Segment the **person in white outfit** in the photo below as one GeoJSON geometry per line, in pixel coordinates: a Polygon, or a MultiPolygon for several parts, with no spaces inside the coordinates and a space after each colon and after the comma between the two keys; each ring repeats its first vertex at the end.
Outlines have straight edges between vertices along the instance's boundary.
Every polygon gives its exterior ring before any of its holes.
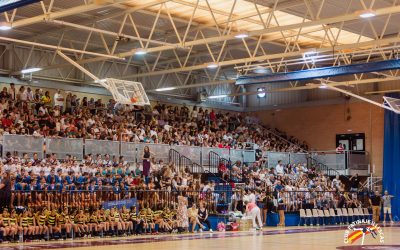
{"type": "Polygon", "coordinates": [[[263,225],[261,217],[261,213],[259,208],[256,204],[251,202],[245,201],[246,209],[246,213],[247,215],[252,217],[253,228],[256,228],[257,230],[261,230],[263,225]],[[257,226],[256,220],[257,219],[258,224],[257,226]]]}

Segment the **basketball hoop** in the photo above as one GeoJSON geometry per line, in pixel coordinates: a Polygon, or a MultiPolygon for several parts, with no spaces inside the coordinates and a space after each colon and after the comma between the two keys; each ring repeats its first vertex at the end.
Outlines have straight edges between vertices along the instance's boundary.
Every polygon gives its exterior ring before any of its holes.
{"type": "Polygon", "coordinates": [[[150,105],[150,102],[144,89],[141,83],[137,82],[123,80],[111,78],[107,78],[98,81],[101,85],[110,91],[113,97],[117,103],[141,106],[150,105]]]}
{"type": "Polygon", "coordinates": [[[398,114],[400,114],[400,99],[393,98],[384,96],[383,98],[384,100],[384,104],[388,105],[391,109],[394,112],[398,114]]]}
{"type": "Polygon", "coordinates": [[[332,90],[334,90],[345,94],[356,98],[361,100],[372,104],[385,109],[395,112],[396,114],[400,114],[400,99],[397,99],[384,96],[383,99],[384,99],[383,103],[379,103],[377,102],[348,91],[334,86],[331,84],[321,83],[321,85],[326,87],[332,90]]]}

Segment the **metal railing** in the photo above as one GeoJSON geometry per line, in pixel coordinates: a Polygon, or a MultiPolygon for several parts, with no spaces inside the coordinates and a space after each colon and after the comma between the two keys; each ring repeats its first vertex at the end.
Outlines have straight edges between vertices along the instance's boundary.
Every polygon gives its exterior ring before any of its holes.
{"type": "MultiPolygon", "coordinates": [[[[91,154],[95,155],[99,154],[103,155],[108,154],[112,156],[123,156],[126,162],[140,162],[141,155],[145,146],[149,147],[150,151],[154,153],[154,158],[165,162],[171,159],[170,150],[172,149],[181,156],[187,157],[191,162],[204,166],[209,165],[209,152],[213,151],[227,159],[232,159],[250,163],[255,161],[255,150],[246,150],[222,148],[205,147],[144,143],[136,143],[120,141],[99,140],[89,139],[51,138],[23,135],[3,135],[2,150],[3,156],[8,152],[17,154],[21,156],[24,152],[31,156],[36,152],[39,158],[44,158],[45,153],[56,153],[58,159],[64,159],[68,154],[81,161],[84,155],[91,154]]],[[[178,161],[179,159],[173,159],[178,161]]]]}
{"type": "Polygon", "coordinates": [[[179,171],[185,171],[186,168],[189,168],[189,171],[192,173],[204,173],[204,169],[200,164],[193,162],[187,157],[182,155],[177,151],[173,149],[170,149],[169,154],[169,162],[174,162],[174,163],[178,168],[179,171]]]}
{"type": "MultiPolygon", "coordinates": [[[[36,209],[42,209],[43,207],[61,209],[65,207],[80,209],[95,208],[99,208],[105,202],[116,201],[126,199],[136,198],[139,208],[144,208],[161,209],[165,207],[176,208],[178,203],[178,196],[182,195],[188,198],[189,206],[194,203],[204,202],[211,213],[223,213],[224,211],[241,210],[245,208],[243,202],[244,195],[243,190],[237,191],[233,191],[236,195],[230,196],[226,190],[213,190],[203,191],[183,189],[161,190],[146,190],[126,189],[114,190],[110,187],[97,187],[93,190],[74,190],[12,191],[11,196],[11,207],[21,206],[36,209]]],[[[364,193],[348,192],[316,191],[312,190],[306,191],[289,191],[277,192],[271,188],[267,188],[261,191],[266,198],[262,200],[256,200],[260,207],[264,207],[271,211],[278,209],[278,206],[282,206],[285,211],[296,212],[302,209],[313,209],[311,208],[325,209],[343,207],[364,207],[368,206],[368,194],[364,193]]]]}
{"type": "Polygon", "coordinates": [[[220,163],[224,163],[223,164],[228,167],[231,163],[231,161],[223,157],[217,153],[213,151],[210,151],[209,154],[209,172],[214,173],[218,173],[218,168],[220,163]]]}
{"type": "Polygon", "coordinates": [[[383,184],[383,178],[381,177],[375,177],[371,176],[367,178],[366,182],[362,185],[364,189],[365,188],[366,188],[371,191],[378,191],[382,192],[383,184]]]}
{"type": "Polygon", "coordinates": [[[342,154],[339,154],[334,151],[313,151],[315,152],[303,153],[272,152],[264,152],[262,156],[268,159],[268,168],[275,167],[280,160],[283,165],[292,164],[307,164],[308,166],[315,165],[327,173],[335,174],[339,174],[339,171],[344,170],[369,170],[369,157],[366,152],[352,151],[346,151],[342,154]]]}

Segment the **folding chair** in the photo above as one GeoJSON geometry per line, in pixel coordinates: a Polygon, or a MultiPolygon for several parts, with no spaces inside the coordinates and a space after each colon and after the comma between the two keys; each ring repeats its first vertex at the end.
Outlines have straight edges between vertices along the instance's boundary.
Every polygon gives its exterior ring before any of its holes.
{"type": "Polygon", "coordinates": [[[372,219],[372,215],[370,214],[368,208],[363,208],[364,214],[365,215],[367,219],[372,219]]]}
{"type": "Polygon", "coordinates": [[[319,217],[322,219],[322,225],[325,225],[325,217],[323,211],[324,210],[318,210],[319,217]]]}
{"type": "Polygon", "coordinates": [[[300,209],[299,212],[300,210],[300,214],[299,227],[301,224],[302,218],[303,220],[304,225],[306,225],[306,214],[304,209],[300,209]]]}
{"type": "Polygon", "coordinates": [[[324,209],[323,212],[324,212],[324,216],[328,219],[329,224],[331,224],[332,220],[330,219],[332,218],[328,210],[324,209]]]}
{"type": "Polygon", "coordinates": [[[337,214],[336,216],[334,209],[332,208],[330,208],[329,211],[330,216],[332,217],[335,224],[338,224],[337,220],[338,216],[337,214]]]}
{"type": "Polygon", "coordinates": [[[354,215],[356,218],[356,220],[364,218],[363,217],[363,216],[360,212],[358,208],[354,208],[353,211],[354,215]]]}
{"type": "Polygon", "coordinates": [[[364,214],[362,208],[357,208],[357,215],[358,215],[360,219],[366,219],[365,215],[364,214]]]}
{"type": "Polygon", "coordinates": [[[312,213],[313,217],[316,222],[316,225],[318,226],[320,225],[319,221],[320,223],[320,216],[319,218],[318,210],[316,209],[312,209],[312,213]]]}
{"type": "Polygon", "coordinates": [[[347,208],[348,212],[348,216],[351,217],[351,222],[355,221],[354,220],[354,212],[352,208],[347,208]]]}
{"type": "Polygon", "coordinates": [[[339,208],[336,209],[337,216],[339,219],[340,224],[343,224],[343,214],[341,209],[339,208]]]}
{"type": "Polygon", "coordinates": [[[342,208],[341,210],[342,210],[343,217],[346,217],[346,224],[349,224],[349,217],[348,212],[346,208],[342,208]]]}
{"type": "Polygon", "coordinates": [[[306,218],[309,218],[310,222],[310,226],[314,226],[313,225],[312,221],[313,217],[312,213],[310,209],[306,209],[306,218]]]}

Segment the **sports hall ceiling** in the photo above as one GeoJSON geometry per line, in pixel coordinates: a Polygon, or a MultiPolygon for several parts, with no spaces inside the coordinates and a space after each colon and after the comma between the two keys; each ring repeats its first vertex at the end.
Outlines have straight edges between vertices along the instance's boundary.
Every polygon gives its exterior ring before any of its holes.
{"type": "MultiPolygon", "coordinates": [[[[0,31],[0,66],[2,75],[19,76],[21,69],[39,67],[43,70],[32,74],[35,79],[62,81],[68,84],[95,84],[90,78],[57,55],[55,50],[59,50],[100,78],[112,77],[142,82],[147,91],[162,95],[192,97],[205,88],[209,96],[228,95],[216,101],[246,105],[246,98],[242,98],[244,92],[253,93],[254,89],[235,86],[235,78],[239,75],[254,74],[258,71],[271,72],[284,72],[293,70],[386,60],[398,57],[400,0],[63,0],[46,0],[3,13],[0,18],[1,24],[13,28],[0,31]],[[174,90],[158,92],[153,90],[172,86],[174,90]],[[364,13],[373,13],[375,17],[367,18],[359,17],[364,13]]],[[[398,70],[307,81],[264,85],[273,99],[274,92],[287,99],[303,101],[338,97],[337,93],[321,93],[318,83],[323,82],[342,86],[360,94],[373,94],[400,89],[398,82],[398,70]]]]}

